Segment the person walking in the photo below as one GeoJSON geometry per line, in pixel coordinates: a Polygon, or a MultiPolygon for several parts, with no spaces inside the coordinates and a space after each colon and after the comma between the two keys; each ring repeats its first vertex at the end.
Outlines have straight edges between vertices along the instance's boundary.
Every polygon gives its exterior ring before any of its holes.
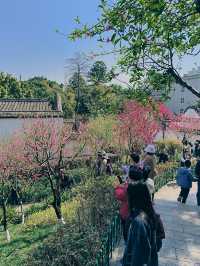
{"type": "Polygon", "coordinates": [[[111,160],[108,156],[107,158],[106,167],[106,175],[112,176],[113,174],[113,169],[112,165],[111,160]]]}
{"type": "Polygon", "coordinates": [[[106,173],[106,166],[107,160],[105,159],[106,155],[105,151],[100,152],[100,150],[97,155],[97,159],[96,159],[94,167],[95,173],[95,177],[101,176],[102,175],[106,173]]]}
{"type": "MultiPolygon", "coordinates": [[[[115,198],[119,201],[120,205],[120,214],[122,227],[124,240],[126,243],[127,239],[127,235],[128,233],[127,231],[126,222],[129,216],[129,212],[128,201],[127,191],[128,185],[142,180],[142,175],[141,171],[137,168],[133,167],[130,167],[128,176],[128,180],[124,183],[118,185],[115,189],[115,198]]],[[[121,181],[121,180],[118,176],[119,181],[121,181]]]]}
{"type": "Polygon", "coordinates": [[[150,167],[148,165],[144,167],[143,170],[143,180],[145,184],[146,184],[148,188],[152,199],[153,199],[153,196],[155,191],[155,187],[154,180],[150,178],[149,179],[149,175],[151,171],[150,167]]]}
{"type": "Polygon", "coordinates": [[[123,258],[122,263],[123,266],[128,266],[132,265],[137,266],[158,266],[158,252],[162,245],[160,242],[165,236],[163,225],[163,223],[160,227],[160,218],[158,224],[158,216],[155,212],[152,203],[149,191],[146,185],[142,182],[138,182],[134,184],[129,184],[127,191],[128,195],[128,199],[130,212],[130,224],[128,236],[123,258]],[[160,230],[160,234],[156,232],[158,232],[158,226],[160,230]],[[158,236],[159,238],[160,241],[158,241],[158,236]]]}
{"type": "Polygon", "coordinates": [[[197,205],[200,206],[200,150],[198,150],[197,155],[197,161],[195,169],[195,176],[197,180],[197,192],[196,196],[197,200],[197,205]]]}
{"type": "Polygon", "coordinates": [[[151,170],[149,174],[149,178],[153,179],[153,181],[156,175],[157,174],[155,169],[156,165],[156,161],[155,156],[156,150],[154,145],[148,145],[145,149],[145,154],[146,152],[143,162],[143,167],[149,166],[151,170]]]}
{"type": "MultiPolygon", "coordinates": [[[[155,167],[156,167],[156,160],[155,156],[156,150],[154,145],[150,144],[145,148],[145,154],[146,152],[143,162],[143,168],[148,167],[150,168],[150,173],[148,174],[148,178],[152,179],[154,182],[154,179],[157,174],[155,167]]],[[[154,192],[152,195],[152,200],[154,200],[154,192]]]]}
{"type": "Polygon", "coordinates": [[[177,185],[181,187],[181,190],[177,199],[177,201],[181,202],[182,203],[186,203],[187,198],[189,194],[190,190],[192,186],[193,177],[191,171],[190,166],[191,168],[191,161],[186,159],[184,167],[180,167],[177,172],[176,181],[177,179],[177,185]]]}
{"type": "Polygon", "coordinates": [[[196,157],[197,159],[200,149],[200,141],[198,140],[196,140],[194,146],[194,152],[193,153],[194,157],[196,157]]]}

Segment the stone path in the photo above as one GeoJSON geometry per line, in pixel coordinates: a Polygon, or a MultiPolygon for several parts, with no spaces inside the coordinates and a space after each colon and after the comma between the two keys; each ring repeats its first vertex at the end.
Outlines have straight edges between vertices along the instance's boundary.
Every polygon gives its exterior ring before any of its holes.
{"type": "MultiPolygon", "coordinates": [[[[161,189],[156,195],[155,200],[155,207],[158,213],[160,213],[165,227],[166,234],[166,238],[163,242],[163,247],[159,255],[159,266],[200,266],[200,207],[196,207],[196,185],[197,184],[193,183],[193,187],[188,198],[186,205],[181,204],[176,201],[179,190],[175,184],[170,184],[161,189]]],[[[122,257],[123,251],[123,243],[121,242],[119,247],[115,251],[113,254],[113,257],[111,261],[111,266],[121,266],[120,261],[122,257]]]]}

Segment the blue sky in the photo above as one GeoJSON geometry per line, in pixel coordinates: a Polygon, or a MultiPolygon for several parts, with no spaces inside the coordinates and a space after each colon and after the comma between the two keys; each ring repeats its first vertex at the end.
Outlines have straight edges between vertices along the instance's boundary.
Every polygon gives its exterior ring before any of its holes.
{"type": "MultiPolygon", "coordinates": [[[[62,82],[64,81],[65,72],[64,67],[66,58],[72,57],[75,52],[80,51],[87,52],[96,50],[98,43],[94,40],[88,40],[72,42],[56,33],[55,30],[58,29],[63,32],[70,33],[75,26],[74,19],[77,15],[81,17],[81,21],[90,23],[94,22],[98,16],[98,6],[99,0],[1,0],[0,27],[0,71],[8,72],[17,76],[22,75],[22,79],[26,79],[36,75],[41,76],[45,76],[50,79],[62,82]]],[[[190,70],[193,66],[195,60],[183,60],[183,72],[190,70]]],[[[103,58],[109,63],[115,60],[111,58],[103,58]]]]}
{"type": "Polygon", "coordinates": [[[55,80],[63,81],[64,77],[64,71],[65,59],[72,56],[76,51],[91,51],[97,46],[96,42],[92,40],[72,42],[56,33],[55,30],[58,29],[63,32],[68,33],[75,27],[74,19],[78,14],[84,22],[94,22],[99,12],[97,8],[99,0],[1,0],[0,29],[0,71],[8,72],[18,76],[21,74],[23,80],[34,75],[43,75],[55,80]]]}

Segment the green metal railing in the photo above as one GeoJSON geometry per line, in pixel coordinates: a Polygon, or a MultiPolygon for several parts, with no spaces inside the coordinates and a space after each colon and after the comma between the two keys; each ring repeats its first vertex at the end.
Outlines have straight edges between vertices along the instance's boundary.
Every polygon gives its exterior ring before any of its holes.
{"type": "Polygon", "coordinates": [[[112,253],[114,249],[118,244],[120,242],[122,233],[121,222],[119,214],[115,216],[110,225],[102,241],[101,249],[98,255],[96,263],[96,266],[109,266],[110,264],[110,260],[112,257],[112,253]]]}
{"type": "MultiPolygon", "coordinates": [[[[106,233],[104,238],[102,239],[102,243],[101,248],[96,261],[96,265],[94,266],[109,266],[110,264],[110,259],[112,258],[112,254],[114,249],[119,243],[121,239],[122,234],[122,230],[120,217],[118,213],[113,219],[106,233]]],[[[175,180],[176,170],[177,169],[173,168],[166,171],[162,174],[156,177],[155,180],[155,191],[157,191],[171,181],[175,180]]]]}

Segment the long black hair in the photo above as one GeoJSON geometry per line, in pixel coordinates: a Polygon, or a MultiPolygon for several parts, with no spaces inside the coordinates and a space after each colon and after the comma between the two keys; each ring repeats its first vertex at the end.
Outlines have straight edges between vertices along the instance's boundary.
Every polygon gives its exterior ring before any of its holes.
{"type": "Polygon", "coordinates": [[[142,174],[143,174],[141,169],[135,166],[130,166],[129,171],[129,178],[132,180],[137,181],[142,180],[142,174]]]}
{"type": "Polygon", "coordinates": [[[151,171],[151,167],[149,165],[145,165],[143,169],[143,178],[144,182],[147,180],[151,171]]]}
{"type": "Polygon", "coordinates": [[[147,216],[153,226],[155,226],[156,220],[156,214],[153,207],[150,193],[146,184],[141,182],[138,182],[134,184],[129,184],[127,192],[128,192],[128,196],[129,208],[131,212],[134,209],[142,210],[147,216]]]}

